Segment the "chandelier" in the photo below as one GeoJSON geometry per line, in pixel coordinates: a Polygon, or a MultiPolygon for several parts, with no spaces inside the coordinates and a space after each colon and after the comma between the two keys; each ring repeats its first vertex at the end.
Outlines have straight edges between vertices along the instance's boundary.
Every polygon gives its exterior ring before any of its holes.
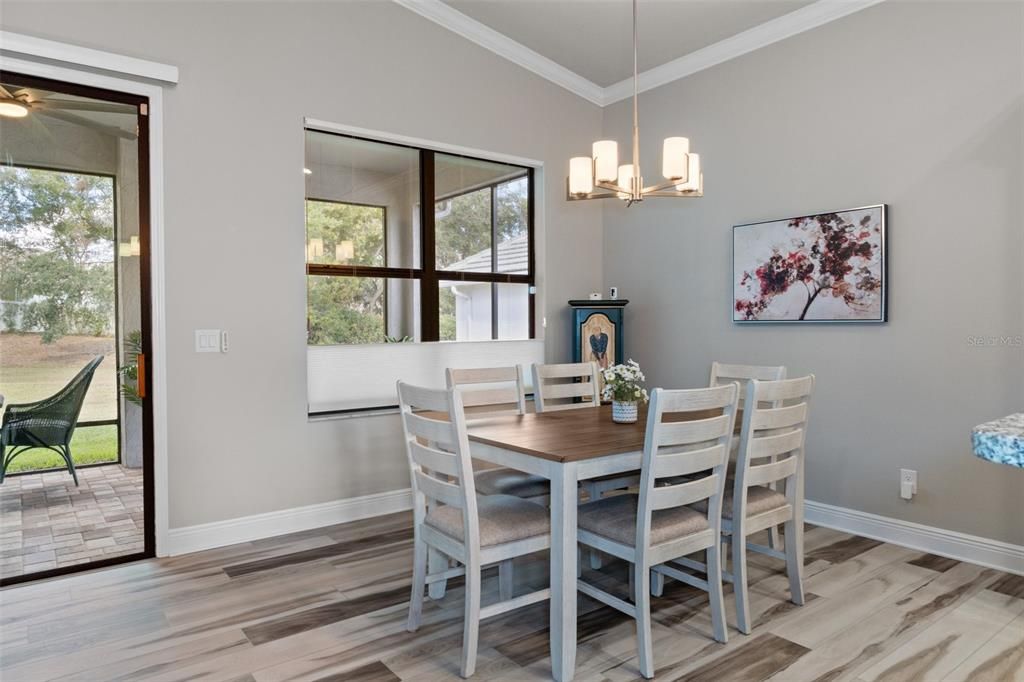
{"type": "Polygon", "coordinates": [[[634,54],[633,97],[632,163],[619,165],[617,141],[601,140],[594,143],[591,157],[574,157],[570,159],[569,175],[567,179],[567,197],[569,201],[610,198],[622,199],[629,206],[648,197],[699,197],[703,195],[703,182],[699,154],[690,152],[688,137],[667,137],[663,143],[662,166],[663,182],[645,187],[640,172],[639,149],[637,57],[637,0],[633,0],[633,50],[634,54]]]}

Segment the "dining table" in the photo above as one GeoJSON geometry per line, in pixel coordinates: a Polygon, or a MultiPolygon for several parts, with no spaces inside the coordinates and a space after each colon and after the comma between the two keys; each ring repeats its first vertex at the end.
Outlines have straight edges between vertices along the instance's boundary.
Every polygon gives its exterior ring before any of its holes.
{"type": "MultiPolygon", "coordinates": [[[[637,422],[630,424],[613,423],[610,405],[521,415],[488,417],[470,420],[467,425],[471,456],[475,458],[546,478],[550,481],[550,641],[553,678],[560,682],[567,682],[574,677],[577,637],[577,507],[579,503],[579,481],[638,471],[641,465],[646,425],[646,409],[640,408],[637,422]]],[[[672,414],[671,420],[693,420],[717,416],[721,410],[672,414]]]]}

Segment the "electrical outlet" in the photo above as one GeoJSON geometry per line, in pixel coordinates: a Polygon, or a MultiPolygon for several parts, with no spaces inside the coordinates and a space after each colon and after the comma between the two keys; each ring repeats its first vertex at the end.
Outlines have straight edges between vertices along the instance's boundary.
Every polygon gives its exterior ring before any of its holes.
{"type": "Polygon", "coordinates": [[[908,469],[900,469],[900,493],[902,498],[908,500],[912,499],[913,495],[917,493],[917,471],[908,469]]]}

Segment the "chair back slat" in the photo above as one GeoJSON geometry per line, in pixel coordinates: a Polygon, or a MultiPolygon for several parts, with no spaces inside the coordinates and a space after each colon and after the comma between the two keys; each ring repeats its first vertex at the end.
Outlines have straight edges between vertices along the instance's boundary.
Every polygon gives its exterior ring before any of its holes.
{"type": "Polygon", "coordinates": [[[774,457],[786,454],[798,449],[802,446],[804,438],[804,432],[802,428],[780,434],[753,438],[748,449],[748,459],[753,460],[768,457],[774,457]]]}
{"type": "Polygon", "coordinates": [[[721,487],[721,477],[715,473],[689,482],[659,487],[652,490],[650,494],[651,510],[669,509],[689,505],[709,498],[715,495],[721,487]]]}
{"type": "Polygon", "coordinates": [[[677,390],[653,389],[648,411],[646,436],[642,463],[636,543],[637,550],[644,553],[649,547],[653,512],[708,500],[708,525],[717,535],[721,526],[721,506],[724,490],[726,470],[733,432],[739,388],[732,384],[701,389],[677,390]],[[721,409],[723,415],[699,419],[689,422],[673,420],[673,414],[703,412],[710,409],[721,409]],[[659,480],[704,473],[682,481],[675,480],[658,484],[659,480]]]}
{"type": "Polygon", "coordinates": [[[656,479],[672,478],[709,470],[718,465],[723,456],[721,443],[710,447],[688,450],[680,452],[660,452],[653,462],[654,472],[656,479]]]}
{"type": "Polygon", "coordinates": [[[545,400],[549,400],[582,397],[592,397],[593,389],[586,383],[575,383],[549,384],[543,390],[545,400]]]}
{"type": "Polygon", "coordinates": [[[749,467],[746,480],[748,486],[766,485],[787,479],[796,474],[799,461],[797,457],[791,456],[772,463],[753,465],[749,467]]]}
{"type": "MultiPolygon", "coordinates": [[[[448,450],[455,444],[457,437],[454,426],[451,422],[428,418],[419,414],[412,413],[407,416],[405,421],[409,434],[422,439],[427,442],[445,446],[448,450]]],[[[443,412],[448,413],[447,407],[443,412]]]]}
{"type": "Polygon", "coordinates": [[[686,422],[665,423],[661,424],[658,433],[658,447],[690,443],[697,443],[719,438],[725,434],[725,429],[729,428],[733,420],[731,416],[724,414],[716,417],[686,422]]]}
{"type": "Polygon", "coordinates": [[[811,393],[813,386],[813,375],[793,379],[767,382],[762,382],[758,392],[758,399],[761,403],[772,402],[804,401],[811,393]]]}
{"type": "Polygon", "coordinates": [[[421,470],[415,470],[414,478],[418,492],[423,494],[427,498],[448,505],[463,508],[464,504],[463,493],[460,485],[445,482],[438,479],[421,470]]]}
{"type": "Polygon", "coordinates": [[[519,394],[515,388],[491,388],[490,389],[468,390],[463,391],[464,406],[468,408],[475,407],[507,406],[511,409],[517,409],[519,401],[519,394]]]}
{"type": "Polygon", "coordinates": [[[461,474],[457,457],[449,452],[445,452],[415,441],[409,444],[410,452],[413,462],[422,468],[432,472],[446,475],[457,479],[461,474]]]}
{"type": "Polygon", "coordinates": [[[535,408],[539,412],[595,407],[599,406],[597,366],[594,362],[548,365],[534,364],[533,368],[535,408]]]}
{"type": "Polygon", "coordinates": [[[751,427],[755,432],[759,431],[776,430],[799,426],[806,421],[808,408],[807,403],[800,403],[784,407],[757,409],[753,415],[751,427]]]}
{"type": "Polygon", "coordinates": [[[448,388],[461,388],[464,408],[470,408],[472,417],[493,416],[504,414],[524,414],[526,410],[525,389],[520,365],[507,367],[463,368],[450,368],[446,370],[446,383],[448,388]]]}

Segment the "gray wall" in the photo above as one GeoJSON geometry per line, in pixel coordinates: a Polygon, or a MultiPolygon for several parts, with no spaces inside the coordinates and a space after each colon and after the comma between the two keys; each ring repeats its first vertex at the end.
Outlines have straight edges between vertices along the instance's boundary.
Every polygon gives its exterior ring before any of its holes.
{"type": "MultiPolygon", "coordinates": [[[[653,385],[688,387],[706,383],[711,360],[788,365],[792,376],[813,371],[818,379],[808,443],[808,499],[1020,544],[1024,542],[1024,471],[975,459],[968,443],[972,425],[1024,409],[1024,347],[972,347],[971,335],[1024,335],[1024,203],[1024,51],[1024,6],[1020,3],[908,3],[892,0],[640,96],[644,165],[650,174],[660,170],[660,140],[669,135],[689,135],[705,166],[705,198],[697,200],[656,199],[630,209],[610,205],[605,211],[604,284],[619,286],[628,299],[627,352],[647,369],[653,385]],[[889,203],[889,323],[882,326],[738,326],[731,323],[731,225],[882,202],[889,203]],[[898,497],[898,468],[919,470],[919,495],[909,504],[898,497]]],[[[624,101],[605,110],[605,134],[628,141],[630,105],[624,101]]]]}
{"type": "Polygon", "coordinates": [[[548,167],[541,192],[545,227],[539,257],[549,359],[567,358],[569,325],[564,301],[601,287],[601,208],[566,204],[562,199],[566,158],[585,150],[601,129],[600,109],[393,3],[67,3],[4,2],[2,28],[173,64],[180,68],[180,84],[167,90],[165,105],[166,268],[170,525],[174,528],[407,487],[408,475],[396,420],[390,417],[309,423],[306,414],[306,375],[303,198],[303,116],[543,160],[548,167]],[[193,353],[193,329],[222,327],[232,333],[232,350],[227,355],[193,353]]]}

